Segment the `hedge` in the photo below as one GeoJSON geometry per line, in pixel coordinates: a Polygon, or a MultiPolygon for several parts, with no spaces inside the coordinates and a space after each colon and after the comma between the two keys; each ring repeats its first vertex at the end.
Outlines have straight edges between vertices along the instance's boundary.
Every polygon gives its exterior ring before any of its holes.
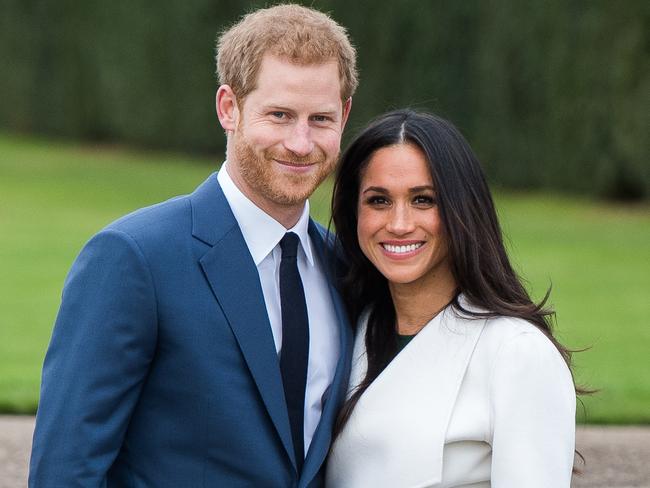
{"type": "MultiPolygon", "coordinates": [[[[548,0],[544,2],[523,2],[514,0],[420,1],[376,0],[372,2],[324,1],[303,2],[329,13],[347,27],[359,52],[361,83],[354,100],[348,138],[370,118],[388,109],[407,106],[434,111],[453,120],[472,142],[494,183],[506,187],[555,190],[626,199],[650,198],[650,115],[650,9],[646,1],[630,0],[625,2],[548,0]]],[[[268,2],[188,0],[133,1],[1,0],[0,51],[4,73],[0,78],[0,128],[6,131],[55,135],[76,139],[223,154],[224,141],[215,113],[214,43],[217,33],[247,10],[268,2]]]]}

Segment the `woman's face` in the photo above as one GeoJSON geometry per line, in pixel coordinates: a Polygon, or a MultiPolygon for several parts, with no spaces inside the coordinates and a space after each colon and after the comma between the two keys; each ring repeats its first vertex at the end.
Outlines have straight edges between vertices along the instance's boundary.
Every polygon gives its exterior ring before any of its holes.
{"type": "Polygon", "coordinates": [[[362,175],[359,193],[357,235],[361,249],[365,255],[387,279],[391,285],[421,282],[422,284],[438,280],[449,280],[451,275],[446,240],[436,201],[436,194],[425,154],[417,146],[410,144],[399,144],[379,149],[374,153],[362,175]]]}

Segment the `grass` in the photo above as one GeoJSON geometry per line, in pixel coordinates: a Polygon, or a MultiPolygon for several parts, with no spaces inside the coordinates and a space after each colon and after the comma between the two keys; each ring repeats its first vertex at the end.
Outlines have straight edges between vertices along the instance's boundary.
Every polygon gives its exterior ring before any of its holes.
{"type": "Polygon", "coordinates": [[[580,413],[580,420],[592,423],[650,423],[650,252],[650,206],[608,205],[563,197],[500,195],[498,205],[506,233],[509,237],[511,255],[528,282],[534,296],[541,297],[548,286],[553,286],[550,302],[557,311],[557,332],[564,344],[575,349],[590,348],[574,355],[576,377],[579,383],[601,390],[597,395],[583,397],[586,409],[580,413]]]}
{"type": "MultiPolygon", "coordinates": [[[[221,161],[164,153],[130,151],[118,148],[94,148],[0,135],[0,360],[0,412],[32,413],[37,405],[40,371],[59,302],[62,283],[70,264],[86,240],[108,222],[129,211],[194,189],[221,161]]],[[[537,298],[552,284],[551,304],[557,309],[559,338],[571,348],[591,348],[575,355],[577,381],[602,391],[584,399],[586,416],[581,412],[579,420],[594,423],[650,423],[650,377],[647,358],[650,352],[650,206],[609,205],[560,196],[498,192],[496,199],[513,260],[537,298]]],[[[326,183],[312,198],[312,214],[322,222],[327,222],[330,184],[326,183]]]]}

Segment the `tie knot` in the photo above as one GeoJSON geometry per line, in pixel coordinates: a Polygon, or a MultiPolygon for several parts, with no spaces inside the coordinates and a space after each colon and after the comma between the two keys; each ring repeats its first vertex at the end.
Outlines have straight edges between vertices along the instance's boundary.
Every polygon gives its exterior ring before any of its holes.
{"type": "Polygon", "coordinates": [[[282,258],[291,258],[295,259],[297,256],[297,250],[299,241],[299,237],[294,232],[287,232],[281,240],[280,244],[282,252],[282,258]]]}

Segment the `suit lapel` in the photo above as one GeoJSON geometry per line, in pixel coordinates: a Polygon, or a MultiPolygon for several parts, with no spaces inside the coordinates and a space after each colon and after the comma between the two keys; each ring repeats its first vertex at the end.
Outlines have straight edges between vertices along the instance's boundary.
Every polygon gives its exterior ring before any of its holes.
{"type": "Polygon", "coordinates": [[[299,486],[307,486],[317,474],[323,463],[329,449],[334,421],[345,396],[347,389],[350,370],[353,337],[347,314],[340,295],[335,286],[335,265],[331,249],[328,249],[322,234],[314,223],[310,221],[309,232],[315,253],[328,279],[329,290],[335,309],[339,334],[339,343],[340,351],[337,366],[329,394],[324,404],[319,424],[315,432],[304,464],[299,486]]]}
{"type": "MultiPolygon", "coordinates": [[[[356,406],[347,431],[367,434],[386,450],[383,454],[390,457],[391,466],[399,466],[399,470],[390,472],[378,465],[377,481],[386,486],[434,486],[441,482],[443,453],[447,429],[464,375],[474,350],[485,324],[485,320],[471,320],[460,317],[449,307],[425,327],[394,359],[365,392],[356,406]]],[[[353,356],[353,381],[356,385],[365,375],[367,364],[363,342],[365,327],[359,333],[353,356]]],[[[372,440],[366,439],[371,449],[373,444],[372,440]]]]}
{"type": "Polygon", "coordinates": [[[278,359],[257,270],[235,219],[214,173],[191,196],[193,220],[193,236],[211,246],[199,261],[215,297],[222,309],[234,334],[266,408],[289,456],[293,459],[289,420],[286,408],[278,359]]]}

